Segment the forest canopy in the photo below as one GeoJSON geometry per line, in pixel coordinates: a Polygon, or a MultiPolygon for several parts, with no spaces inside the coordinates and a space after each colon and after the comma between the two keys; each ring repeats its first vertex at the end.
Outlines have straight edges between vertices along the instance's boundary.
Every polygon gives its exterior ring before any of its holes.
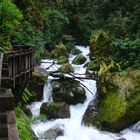
{"type": "Polygon", "coordinates": [[[42,55],[46,55],[46,49],[51,50],[61,41],[63,41],[64,36],[68,35],[74,37],[74,43],[78,44],[82,44],[89,45],[89,41],[92,35],[99,31],[103,31],[109,34],[112,41],[112,46],[116,49],[118,53],[116,54],[119,59],[118,61],[124,64],[123,68],[130,66],[139,67],[140,57],[138,53],[140,50],[140,0],[128,0],[124,1],[120,0],[114,1],[116,0],[19,0],[0,0],[0,51],[3,52],[12,50],[13,45],[19,44],[32,46],[36,51],[36,57],[39,59],[42,55]],[[131,65],[129,59],[131,60],[131,65]]]}

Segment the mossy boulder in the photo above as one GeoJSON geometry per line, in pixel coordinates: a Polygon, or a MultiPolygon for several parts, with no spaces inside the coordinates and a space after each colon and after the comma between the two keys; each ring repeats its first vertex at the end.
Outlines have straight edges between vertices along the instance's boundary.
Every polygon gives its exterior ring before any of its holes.
{"type": "MultiPolygon", "coordinates": [[[[80,86],[76,86],[72,88],[73,97],[73,101],[74,105],[76,103],[83,103],[85,101],[86,97],[84,88],[80,86]]],[[[69,102],[69,98],[68,97],[67,102],[69,102]]]]}
{"type": "Polygon", "coordinates": [[[88,63],[87,70],[98,71],[100,68],[100,64],[96,61],[91,61],[88,63]]]}
{"type": "Polygon", "coordinates": [[[37,100],[41,100],[43,95],[43,91],[44,85],[46,82],[48,78],[48,77],[46,74],[45,77],[42,73],[41,75],[41,72],[32,72],[32,78],[28,81],[27,86],[26,86],[29,91],[32,95],[30,98],[30,102],[36,101],[37,100]]]}
{"type": "Polygon", "coordinates": [[[72,64],[79,65],[83,64],[83,62],[84,64],[86,60],[87,60],[85,56],[81,55],[83,54],[81,53],[77,55],[72,62],[72,64]]]}
{"type": "Polygon", "coordinates": [[[52,89],[53,95],[52,93],[53,101],[58,102],[65,102],[69,104],[73,104],[82,103],[85,101],[86,97],[85,93],[85,89],[78,84],[80,83],[73,81],[75,80],[64,79],[66,80],[56,80],[58,81],[54,80],[52,83],[52,89]]]}
{"type": "Polygon", "coordinates": [[[69,118],[70,116],[69,105],[64,102],[51,102],[49,103],[43,103],[41,107],[40,113],[47,116],[48,119],[57,118],[69,118]]]}
{"type": "Polygon", "coordinates": [[[57,44],[55,48],[52,52],[51,52],[53,57],[55,58],[59,58],[60,56],[64,56],[68,57],[68,52],[65,46],[61,41],[58,46],[57,44]]]}
{"type": "Polygon", "coordinates": [[[65,73],[69,73],[74,71],[74,70],[71,64],[67,63],[67,64],[62,65],[62,68],[61,66],[59,70],[61,71],[59,72],[65,73]]]}
{"type": "MultiPolygon", "coordinates": [[[[86,112],[86,116],[84,120],[85,124],[91,124],[96,125],[96,126],[108,131],[118,132],[127,127],[135,123],[140,120],[140,70],[131,70],[131,71],[116,73],[110,77],[110,82],[105,85],[102,84],[104,83],[100,83],[100,91],[99,89],[100,95],[100,101],[98,105],[98,114],[94,117],[90,117],[93,119],[89,119],[89,112],[86,112]]],[[[94,112],[90,112],[91,116],[94,112]]]]}
{"type": "Polygon", "coordinates": [[[65,56],[60,56],[58,59],[57,63],[60,64],[64,64],[68,63],[68,58],[65,56]]]}

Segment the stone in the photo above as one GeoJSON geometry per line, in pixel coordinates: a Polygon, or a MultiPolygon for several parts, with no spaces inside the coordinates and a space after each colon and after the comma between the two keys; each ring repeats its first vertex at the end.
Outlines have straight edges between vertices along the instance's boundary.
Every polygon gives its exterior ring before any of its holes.
{"type": "Polygon", "coordinates": [[[6,123],[7,123],[7,116],[5,112],[4,113],[0,113],[0,125],[6,123]]]}
{"type": "Polygon", "coordinates": [[[4,112],[8,110],[13,110],[14,108],[14,97],[11,90],[9,89],[5,91],[6,92],[1,94],[0,92],[0,112],[4,112]]]}
{"type": "Polygon", "coordinates": [[[27,105],[23,106],[23,108],[22,108],[24,112],[27,116],[32,116],[32,113],[30,108],[28,107],[30,106],[25,106],[27,105]]]}
{"type": "Polygon", "coordinates": [[[92,111],[86,111],[85,115],[83,116],[86,118],[84,122],[86,124],[91,124],[105,131],[118,132],[134,124],[140,120],[140,94],[140,85],[139,87],[140,79],[140,70],[127,70],[129,71],[124,71],[117,73],[112,74],[109,81],[104,84],[105,83],[99,82],[98,85],[99,85],[98,90],[99,95],[98,100],[99,98],[99,102],[97,105],[97,113],[94,117],[94,109],[93,112],[90,108],[86,108],[92,111]],[[89,118],[88,120],[89,116],[91,116],[90,119],[89,118]]]}
{"type": "Polygon", "coordinates": [[[52,92],[53,101],[58,102],[65,102],[69,104],[73,104],[74,106],[74,104],[83,103],[85,101],[86,97],[85,93],[85,89],[79,85],[79,82],[77,82],[71,79],[71,80],[66,79],[64,80],[59,80],[55,81],[57,80],[52,81],[52,90],[53,94],[52,92]]]}
{"type": "Polygon", "coordinates": [[[54,127],[49,129],[46,131],[45,131],[43,135],[44,135],[45,139],[53,140],[57,140],[55,139],[59,136],[62,136],[64,134],[64,130],[58,126],[54,126],[54,127]]]}
{"type": "Polygon", "coordinates": [[[46,82],[48,77],[47,72],[45,75],[45,72],[43,76],[43,74],[40,74],[44,72],[38,73],[40,72],[33,72],[32,75],[32,79],[29,80],[26,87],[28,88],[26,89],[28,89],[32,96],[30,97],[30,101],[29,102],[37,101],[42,100],[43,93],[44,85],[46,82]]]}
{"type": "Polygon", "coordinates": [[[70,116],[69,105],[64,102],[53,102],[49,103],[43,103],[41,107],[41,111],[40,109],[41,114],[42,114],[46,115],[48,119],[57,118],[69,118],[70,116]]]}
{"type": "Polygon", "coordinates": [[[19,140],[18,130],[17,129],[16,124],[12,124],[8,125],[8,134],[9,140],[19,140]]]}
{"type": "Polygon", "coordinates": [[[81,55],[83,54],[81,53],[77,55],[72,62],[72,64],[79,65],[83,64],[83,62],[84,64],[86,60],[87,60],[85,56],[81,55]]]}
{"type": "MultiPolygon", "coordinates": [[[[86,99],[85,90],[84,88],[80,86],[75,86],[77,87],[72,88],[73,98],[73,104],[79,103],[83,103],[85,100],[86,99]]],[[[69,100],[68,99],[68,101],[69,101],[69,100]]]]}

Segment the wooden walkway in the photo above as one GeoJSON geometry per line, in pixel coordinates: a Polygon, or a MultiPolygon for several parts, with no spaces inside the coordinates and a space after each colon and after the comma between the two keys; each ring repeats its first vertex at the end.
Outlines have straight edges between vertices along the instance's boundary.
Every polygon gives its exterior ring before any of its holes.
{"type": "Polygon", "coordinates": [[[0,54],[0,140],[19,140],[19,138],[16,126],[16,119],[14,109],[14,96],[11,89],[15,88],[16,86],[21,84],[24,80],[29,80],[27,79],[31,78],[33,69],[33,50],[29,48],[26,49],[26,47],[24,48],[17,46],[18,48],[22,48],[22,49],[8,53],[0,54]]]}

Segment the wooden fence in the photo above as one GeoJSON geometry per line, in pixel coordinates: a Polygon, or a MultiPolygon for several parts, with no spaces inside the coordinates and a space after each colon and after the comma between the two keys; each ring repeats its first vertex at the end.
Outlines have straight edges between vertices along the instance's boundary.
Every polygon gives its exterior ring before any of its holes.
{"type": "Polygon", "coordinates": [[[15,88],[15,87],[18,83],[19,85],[21,81],[26,80],[31,77],[31,75],[33,68],[33,49],[29,49],[31,48],[27,49],[24,49],[16,51],[12,51],[11,53],[4,53],[3,56],[1,54],[1,58],[0,60],[2,64],[1,68],[0,66],[1,78],[1,87],[4,88],[15,88]]]}

